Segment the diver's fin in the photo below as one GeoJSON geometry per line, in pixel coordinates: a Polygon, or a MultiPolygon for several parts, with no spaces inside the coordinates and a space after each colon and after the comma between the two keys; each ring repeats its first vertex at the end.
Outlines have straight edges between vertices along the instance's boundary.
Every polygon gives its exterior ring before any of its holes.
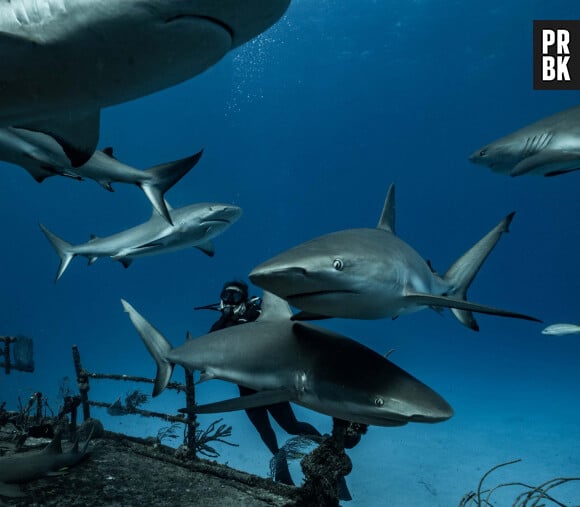
{"type": "Polygon", "coordinates": [[[395,234],[395,218],[396,214],[395,205],[395,185],[391,184],[388,190],[383,209],[380,219],[378,223],[377,228],[384,230],[393,234],[395,234]]]}
{"type": "Polygon", "coordinates": [[[331,317],[319,314],[309,312],[305,311],[301,311],[297,313],[293,315],[292,314],[291,320],[296,321],[321,320],[323,320],[331,318],[331,317]]]}
{"type": "Polygon", "coordinates": [[[204,243],[194,246],[202,252],[212,258],[215,254],[215,248],[213,242],[209,240],[204,243]]]}
{"type": "MultiPolygon", "coordinates": [[[[538,322],[543,322],[534,317],[514,312],[504,310],[488,306],[448,297],[417,293],[410,293],[403,297],[407,303],[424,306],[443,307],[493,315],[520,319],[538,322]]],[[[470,328],[474,330],[478,330],[478,328],[470,328]]]]}
{"type": "Polygon", "coordinates": [[[345,476],[341,476],[338,480],[338,492],[339,500],[344,501],[351,501],[352,499],[350,492],[346,483],[345,476]]]}
{"type": "Polygon", "coordinates": [[[40,132],[48,135],[55,139],[61,146],[71,163],[72,167],[79,167],[88,161],[94,153],[98,141],[100,124],[100,110],[88,112],[78,113],[67,112],[68,113],[43,120],[39,120],[31,123],[17,126],[19,128],[40,132]]]}
{"type": "MultiPolygon", "coordinates": [[[[193,410],[194,413],[216,413],[242,410],[264,406],[282,402],[295,400],[295,396],[288,390],[282,388],[277,390],[268,390],[260,391],[256,393],[231,399],[203,405],[197,405],[193,410]]],[[[179,412],[188,413],[188,409],[180,409],[179,412]]]]}

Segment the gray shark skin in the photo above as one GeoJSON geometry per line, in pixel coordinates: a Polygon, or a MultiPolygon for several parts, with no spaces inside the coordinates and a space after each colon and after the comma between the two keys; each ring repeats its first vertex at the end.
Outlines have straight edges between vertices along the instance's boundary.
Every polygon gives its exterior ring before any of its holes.
{"type": "Polygon", "coordinates": [[[378,227],[344,230],[321,236],[289,249],[254,268],[248,277],[254,284],[281,297],[303,312],[293,316],[297,320],[335,317],[363,319],[393,318],[428,307],[449,308],[461,323],[474,330],[480,329],[471,312],[475,312],[538,321],[532,317],[466,301],[467,290],[481,266],[512,221],[513,213],[509,215],[450,267],[443,277],[434,273],[427,262],[410,246],[395,235],[395,198],[394,185],[390,186],[378,227]]]}
{"type": "Polygon", "coordinates": [[[27,128],[49,134],[63,146],[73,165],[81,165],[89,159],[97,144],[99,127],[100,109],[135,99],[175,85],[196,76],[219,61],[226,53],[255,37],[270,27],[284,14],[290,0],[36,0],[13,0],[0,2],[0,60],[2,64],[2,75],[0,79],[0,127],[13,126],[27,128]]]}
{"type": "Polygon", "coordinates": [[[182,250],[189,247],[195,247],[210,256],[214,255],[213,239],[238,220],[242,212],[241,208],[233,205],[214,203],[198,203],[175,209],[168,209],[173,225],[169,223],[154,210],[150,220],[137,226],[104,238],[93,237],[86,243],[74,245],[62,239],[40,224],[42,230],[61,259],[55,281],[58,281],[74,257],[79,255],[87,257],[90,265],[100,257],[109,257],[120,262],[127,268],[135,258],[182,250]]]}
{"type": "Polygon", "coordinates": [[[66,467],[72,467],[86,457],[90,436],[79,451],[78,441],[70,451],[63,452],[61,445],[61,437],[58,433],[42,451],[32,451],[10,455],[0,458],[0,496],[11,497],[22,497],[26,496],[18,485],[42,477],[66,467]]]}
{"type": "Polygon", "coordinates": [[[469,158],[470,162],[487,166],[494,172],[505,174],[513,177],[524,175],[542,175],[546,177],[555,176],[575,171],[580,169],[580,106],[576,106],[540,120],[495,141],[474,152],[469,158]]]}
{"type": "Polygon", "coordinates": [[[0,130],[0,160],[21,166],[39,183],[49,177],[59,175],[81,180],[86,178],[94,180],[107,190],[113,192],[113,182],[133,184],[141,188],[155,209],[171,224],[171,219],[164,201],[164,194],[190,171],[197,163],[201,157],[202,151],[188,157],[149,168],[145,170],[138,170],[119,161],[114,157],[111,148],[94,152],[90,159],[80,167],[73,167],[57,142],[51,137],[41,133],[9,127],[0,130]]]}
{"type": "Polygon", "coordinates": [[[196,413],[211,413],[243,409],[285,401],[290,401],[318,412],[350,421],[381,426],[397,426],[412,422],[437,422],[446,420],[454,414],[452,408],[440,395],[381,355],[353,340],[322,328],[290,320],[291,312],[286,302],[265,291],[261,314],[257,321],[224,329],[190,340],[174,349],[165,338],[127,302],[122,300],[123,306],[157,365],[153,396],[160,394],[169,382],[174,365],[178,364],[190,370],[202,370],[202,380],[221,379],[254,389],[259,393],[196,407],[196,413]]]}

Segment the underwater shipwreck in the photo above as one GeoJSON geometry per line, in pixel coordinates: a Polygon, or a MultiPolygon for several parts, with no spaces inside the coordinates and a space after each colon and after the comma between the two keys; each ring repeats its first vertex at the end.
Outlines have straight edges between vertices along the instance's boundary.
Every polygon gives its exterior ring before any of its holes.
{"type": "MultiPolygon", "coordinates": [[[[304,476],[303,484],[296,488],[237,470],[214,461],[219,455],[217,444],[236,445],[228,440],[232,429],[219,419],[204,429],[200,428],[193,410],[177,415],[149,411],[143,408],[149,397],[137,389],[111,403],[89,399],[90,382],[103,379],[138,384],[154,384],[153,379],[122,374],[106,374],[87,371],[82,364],[78,347],[73,346],[72,353],[77,379],[76,394],[68,386],[63,388],[63,404],[56,413],[51,410],[41,392],[36,392],[16,411],[6,410],[6,400],[0,404],[0,498],[5,505],[185,505],[212,506],[235,505],[270,506],[340,506],[339,481],[352,470],[352,464],[345,452],[345,440],[348,436],[348,425],[335,425],[333,433],[319,438],[295,437],[286,443],[284,450],[290,459],[299,459],[304,476]],[[95,414],[100,409],[116,416],[132,415],[165,420],[169,425],[150,438],[140,438],[106,430],[95,414]],[[176,447],[163,442],[180,440],[179,433],[183,433],[181,444],[176,447]]],[[[490,468],[458,502],[458,507],[495,506],[493,495],[499,488],[513,489],[513,507],[529,507],[541,505],[567,506],[558,501],[558,487],[574,481],[580,481],[580,477],[551,478],[540,484],[527,484],[514,474],[514,481],[493,484],[493,474],[497,469],[517,463],[517,459],[490,468]]],[[[185,371],[185,384],[171,382],[166,388],[181,392],[189,409],[195,406],[195,387],[192,373],[185,371]]],[[[10,356],[6,356],[3,365],[10,364],[10,356]]],[[[271,464],[273,471],[276,466],[275,457],[271,464]]]]}

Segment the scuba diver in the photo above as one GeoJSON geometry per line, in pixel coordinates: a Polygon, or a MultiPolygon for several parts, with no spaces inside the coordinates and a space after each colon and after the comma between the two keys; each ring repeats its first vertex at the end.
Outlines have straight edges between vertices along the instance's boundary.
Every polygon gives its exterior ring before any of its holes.
{"type": "MultiPolygon", "coordinates": [[[[257,430],[262,440],[275,458],[275,465],[274,481],[294,486],[288,467],[287,459],[284,450],[279,448],[276,436],[268,416],[270,414],[283,430],[292,435],[322,435],[311,425],[304,422],[298,421],[289,402],[283,402],[275,404],[247,409],[245,411],[251,422],[257,430]]],[[[211,327],[210,332],[254,321],[260,316],[261,298],[257,297],[248,297],[248,285],[241,281],[232,281],[224,284],[220,297],[219,303],[194,308],[195,310],[204,309],[215,310],[221,312],[221,316],[211,327]]],[[[256,393],[258,391],[242,386],[238,386],[241,397],[256,393]]]]}

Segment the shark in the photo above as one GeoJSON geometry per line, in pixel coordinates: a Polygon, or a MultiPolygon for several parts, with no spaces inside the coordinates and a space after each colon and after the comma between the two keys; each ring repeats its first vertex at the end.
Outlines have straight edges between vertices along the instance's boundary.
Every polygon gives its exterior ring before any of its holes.
{"type": "Polygon", "coordinates": [[[395,234],[395,185],[390,185],[382,213],[376,228],[347,229],[323,235],[289,249],[255,267],[249,275],[250,280],[256,285],[281,297],[302,311],[293,316],[294,321],[335,317],[361,319],[393,318],[429,307],[436,309],[449,308],[459,321],[472,330],[480,330],[472,312],[537,321],[534,317],[467,301],[467,291],[478,271],[501,237],[508,229],[515,213],[511,213],[454,263],[442,277],[436,273],[429,262],[423,259],[419,253],[395,234]]]}
{"type": "Polygon", "coordinates": [[[256,321],[224,329],[189,340],[176,348],[126,300],[120,300],[157,366],[152,396],[158,396],[166,388],[176,364],[192,371],[201,370],[200,382],[218,378],[257,390],[256,394],[195,406],[195,413],[212,413],[246,409],[280,402],[289,401],[318,412],[349,421],[380,426],[400,426],[412,422],[433,423],[448,420],[453,414],[452,408],[439,394],[380,354],[354,340],[309,323],[291,321],[291,309],[285,301],[270,293],[264,291],[261,315],[256,321]]]}
{"type": "Polygon", "coordinates": [[[57,142],[47,134],[9,127],[0,130],[0,160],[21,166],[39,183],[49,177],[58,175],[80,180],[87,178],[95,181],[108,191],[114,191],[112,183],[116,182],[136,185],[142,190],[158,213],[171,223],[171,218],[164,200],[165,193],[190,171],[200,160],[203,150],[191,156],[155,166],[145,170],[139,170],[121,162],[115,158],[111,147],[95,151],[89,160],[80,167],[73,167],[57,142]]]}
{"type": "Polygon", "coordinates": [[[469,160],[476,164],[488,166],[493,172],[505,174],[514,177],[524,175],[541,175],[548,177],[560,175],[580,170],[580,106],[575,106],[544,118],[490,143],[471,154],[469,160]]]}
{"type": "Polygon", "coordinates": [[[135,258],[176,251],[193,246],[209,256],[213,256],[215,251],[212,239],[219,235],[239,219],[243,210],[235,205],[216,203],[198,203],[174,209],[166,202],[172,223],[169,223],[154,209],[150,219],[146,222],[115,234],[102,238],[92,235],[88,242],[74,245],[59,237],[42,224],[39,226],[61,259],[54,282],[59,280],[75,256],[86,256],[91,266],[99,257],[107,257],[120,262],[127,269],[135,258]]]}
{"type": "Polygon", "coordinates": [[[64,468],[69,468],[77,464],[86,457],[90,436],[79,450],[78,440],[69,451],[63,453],[61,442],[61,436],[58,432],[51,442],[43,450],[14,454],[0,458],[0,496],[15,498],[27,496],[20,488],[19,484],[28,482],[55,473],[64,468]]]}
{"type": "Polygon", "coordinates": [[[12,0],[0,2],[0,60],[3,66],[0,81],[0,127],[13,126],[46,133],[58,141],[75,167],[84,164],[95,150],[98,140],[101,109],[136,99],[181,83],[203,72],[219,61],[229,52],[256,37],[277,22],[289,6],[290,0],[42,0],[12,0]]]}

